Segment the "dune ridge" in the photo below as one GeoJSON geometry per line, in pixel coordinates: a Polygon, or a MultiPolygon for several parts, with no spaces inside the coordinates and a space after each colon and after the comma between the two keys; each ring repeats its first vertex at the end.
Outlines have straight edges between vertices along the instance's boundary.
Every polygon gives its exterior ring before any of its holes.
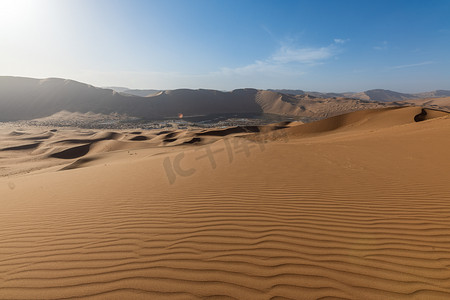
{"type": "MultiPolygon", "coordinates": [[[[423,111],[420,107],[355,112],[308,124],[280,124],[250,132],[231,130],[231,134],[196,132],[122,132],[112,133],[78,132],[93,140],[108,137],[93,144],[127,142],[126,147],[107,152],[96,151],[77,159],[65,161],[65,167],[78,161],[83,166],[62,170],[59,166],[27,175],[0,177],[0,295],[0,299],[73,299],[82,297],[96,299],[208,299],[447,299],[450,294],[450,191],[448,187],[450,117],[447,113],[427,110],[426,120],[415,122],[414,117],[423,111]],[[170,184],[163,161],[169,161],[177,178],[170,184]],[[178,157],[182,171],[193,170],[190,175],[177,172],[175,162],[178,157]],[[203,138],[199,144],[181,144],[197,136],[203,138]],[[148,140],[128,141],[136,136],[147,136],[148,140]],[[136,146],[152,143],[151,147],[140,148],[136,146]],[[168,143],[163,139],[178,139],[168,143]]],[[[65,140],[60,136],[74,134],[58,131],[51,139],[65,140]]],[[[29,134],[9,136],[19,138],[29,134]]]]}

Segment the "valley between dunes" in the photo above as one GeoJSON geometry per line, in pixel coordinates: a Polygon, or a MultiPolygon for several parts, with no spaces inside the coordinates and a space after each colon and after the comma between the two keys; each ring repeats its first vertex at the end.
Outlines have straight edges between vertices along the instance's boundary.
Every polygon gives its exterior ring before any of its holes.
{"type": "Polygon", "coordinates": [[[427,109],[425,115],[419,106],[359,111],[307,124],[291,123],[221,129],[164,132],[158,131],[105,131],[59,128],[17,128],[7,124],[0,128],[0,299],[373,299],[448,299],[450,295],[450,117],[447,113],[427,109]]]}

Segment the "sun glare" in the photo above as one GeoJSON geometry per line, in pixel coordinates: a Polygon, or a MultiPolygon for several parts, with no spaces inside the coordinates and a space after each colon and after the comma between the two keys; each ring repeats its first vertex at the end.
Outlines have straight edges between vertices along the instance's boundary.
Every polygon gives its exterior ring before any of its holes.
{"type": "Polygon", "coordinates": [[[19,27],[25,26],[28,24],[39,1],[25,0],[0,0],[0,29],[3,31],[14,31],[14,28],[19,27]]]}

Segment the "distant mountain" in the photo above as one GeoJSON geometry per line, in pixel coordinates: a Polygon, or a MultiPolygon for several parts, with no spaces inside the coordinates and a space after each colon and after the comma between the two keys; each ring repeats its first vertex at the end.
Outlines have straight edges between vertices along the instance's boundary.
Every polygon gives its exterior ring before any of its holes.
{"type": "MultiPolygon", "coordinates": [[[[312,97],[320,98],[324,98],[343,97],[352,98],[351,96],[356,93],[325,93],[310,91],[297,90],[281,89],[270,89],[270,91],[287,94],[296,96],[299,95],[306,95],[312,97]]],[[[362,99],[365,100],[367,99],[362,99]]]]}
{"type": "Polygon", "coordinates": [[[438,90],[434,91],[415,94],[413,94],[419,98],[429,98],[446,97],[450,97],[450,90],[438,90]]]}
{"type": "Polygon", "coordinates": [[[298,90],[282,89],[271,89],[267,90],[270,91],[280,93],[292,95],[305,95],[306,93],[306,92],[302,90],[298,90]]]}
{"type": "Polygon", "coordinates": [[[346,93],[329,93],[311,92],[307,92],[306,94],[314,97],[325,98],[335,98],[342,97],[353,98],[348,96],[351,96],[351,93],[350,95],[346,93]]]}
{"type": "Polygon", "coordinates": [[[393,102],[414,99],[434,98],[441,97],[446,97],[450,96],[450,90],[439,90],[428,92],[412,94],[405,93],[401,93],[389,90],[381,89],[374,89],[361,92],[330,93],[313,92],[309,91],[297,90],[282,90],[270,90],[272,91],[294,95],[307,95],[315,97],[323,98],[342,97],[373,101],[384,102],[393,102]]]}
{"type": "Polygon", "coordinates": [[[101,87],[104,89],[110,89],[117,92],[122,92],[126,90],[128,90],[128,88],[126,87],[117,87],[111,86],[113,87],[101,87]]]}
{"type": "Polygon", "coordinates": [[[416,99],[434,98],[450,96],[450,91],[446,90],[438,90],[429,92],[409,94],[407,93],[401,93],[389,90],[379,89],[375,89],[373,90],[369,90],[362,93],[353,93],[352,97],[374,101],[390,102],[391,101],[400,101],[416,99]]]}
{"type": "Polygon", "coordinates": [[[109,89],[103,89],[74,81],[55,78],[45,79],[41,80],[29,78],[13,77],[0,77],[0,121],[4,121],[27,120],[37,118],[45,117],[64,110],[74,112],[80,112],[85,113],[90,111],[109,114],[126,108],[125,97],[109,89]]]}
{"type": "Polygon", "coordinates": [[[126,89],[120,92],[124,94],[139,96],[142,97],[146,97],[153,96],[157,94],[162,92],[161,90],[145,89],[126,89]]]}
{"type": "Polygon", "coordinates": [[[448,97],[434,97],[422,99],[412,99],[403,101],[398,103],[402,105],[409,105],[420,106],[435,109],[443,110],[448,111],[450,112],[450,96],[448,97]]]}
{"type": "Polygon", "coordinates": [[[0,77],[0,121],[28,120],[45,117],[63,111],[85,113],[89,112],[105,114],[117,113],[135,117],[150,119],[156,119],[177,117],[180,112],[187,116],[192,115],[201,115],[225,113],[261,113],[263,109],[254,101],[256,90],[237,90],[227,93],[210,90],[181,90],[167,91],[156,96],[148,98],[118,93],[110,89],[104,89],[71,80],[53,78],[41,80],[37,79],[16,77],[0,77]]]}
{"type": "Polygon", "coordinates": [[[361,109],[377,108],[384,104],[356,99],[342,98],[319,98],[308,95],[290,95],[277,92],[252,89],[239,89],[229,92],[202,89],[198,90],[183,89],[162,91],[149,97],[144,97],[116,92],[111,89],[98,88],[91,85],[69,80],[55,78],[45,79],[38,79],[15,77],[0,77],[0,121],[28,120],[47,117],[62,111],[69,112],[104,114],[102,115],[117,114],[153,120],[168,118],[177,118],[180,112],[186,117],[203,115],[240,113],[251,114],[259,114],[268,113],[277,115],[316,118],[320,118],[361,109]]]}
{"type": "Polygon", "coordinates": [[[364,92],[364,94],[368,96],[370,101],[379,101],[386,102],[401,101],[403,100],[417,98],[417,97],[411,94],[408,94],[396,92],[390,90],[378,89],[372,89],[374,90],[369,90],[364,92]]]}
{"type": "Polygon", "coordinates": [[[143,97],[146,97],[155,95],[161,92],[162,92],[162,90],[148,89],[130,89],[126,87],[102,87],[105,89],[111,89],[117,92],[122,93],[126,95],[131,95],[143,97]]]}

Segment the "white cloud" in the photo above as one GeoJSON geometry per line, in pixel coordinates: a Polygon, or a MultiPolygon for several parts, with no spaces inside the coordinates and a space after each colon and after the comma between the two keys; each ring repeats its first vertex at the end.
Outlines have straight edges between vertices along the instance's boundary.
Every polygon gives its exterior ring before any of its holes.
{"type": "Polygon", "coordinates": [[[276,63],[288,63],[295,62],[305,64],[312,64],[329,58],[334,55],[334,45],[318,48],[303,48],[281,47],[269,60],[276,63]]]}
{"type": "Polygon", "coordinates": [[[302,66],[312,66],[323,63],[326,60],[336,56],[341,51],[337,44],[343,44],[347,40],[335,39],[333,43],[327,46],[314,48],[315,47],[296,47],[289,45],[283,45],[271,56],[264,60],[258,60],[251,64],[245,66],[234,68],[222,68],[219,73],[226,75],[252,75],[256,73],[270,73],[274,75],[288,75],[292,76],[305,74],[305,70],[302,70],[302,66]]]}
{"type": "Polygon", "coordinates": [[[431,61],[425,61],[423,62],[418,63],[403,65],[401,65],[389,67],[389,69],[401,69],[405,68],[416,67],[426,65],[432,64],[435,62],[431,61]]]}
{"type": "Polygon", "coordinates": [[[337,44],[343,44],[347,42],[348,41],[350,40],[348,39],[341,39],[338,38],[334,39],[334,42],[337,44]]]}
{"type": "Polygon", "coordinates": [[[219,75],[232,76],[236,75],[243,76],[252,76],[258,74],[264,74],[270,76],[288,75],[292,76],[297,75],[302,75],[306,73],[301,70],[290,67],[284,64],[275,63],[270,61],[257,61],[254,63],[246,66],[234,68],[223,68],[218,72],[211,73],[214,75],[219,75]]]}

